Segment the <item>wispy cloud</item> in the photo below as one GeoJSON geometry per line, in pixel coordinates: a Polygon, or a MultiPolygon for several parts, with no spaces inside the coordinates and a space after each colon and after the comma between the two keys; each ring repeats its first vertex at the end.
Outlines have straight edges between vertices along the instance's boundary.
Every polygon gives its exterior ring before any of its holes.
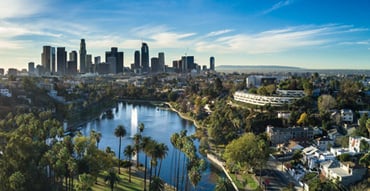
{"type": "Polygon", "coordinates": [[[264,15],[276,10],[280,9],[281,8],[289,5],[293,3],[295,1],[293,0],[282,0],[284,1],[280,1],[272,6],[272,7],[268,9],[263,11],[261,14],[262,15],[264,15]]]}
{"type": "Polygon", "coordinates": [[[19,18],[24,17],[38,13],[43,10],[44,6],[45,6],[47,1],[43,0],[39,0],[39,1],[32,3],[28,3],[31,1],[25,0],[1,0],[0,3],[0,19],[9,18],[19,18]]]}
{"type": "MultiPolygon", "coordinates": [[[[284,51],[315,46],[323,46],[337,41],[334,34],[342,34],[347,33],[350,31],[354,32],[358,30],[350,30],[352,29],[357,29],[350,26],[337,25],[331,24],[330,25],[314,26],[297,26],[280,29],[264,31],[254,34],[240,34],[220,37],[213,41],[203,41],[196,43],[196,50],[201,52],[206,51],[216,51],[220,53],[236,53],[259,54],[282,52],[284,51]]],[[[361,43],[367,43],[366,41],[361,43]]]]}
{"type": "Polygon", "coordinates": [[[207,37],[212,37],[221,35],[232,32],[234,30],[229,29],[225,29],[225,30],[214,31],[210,32],[205,36],[207,37]]]}

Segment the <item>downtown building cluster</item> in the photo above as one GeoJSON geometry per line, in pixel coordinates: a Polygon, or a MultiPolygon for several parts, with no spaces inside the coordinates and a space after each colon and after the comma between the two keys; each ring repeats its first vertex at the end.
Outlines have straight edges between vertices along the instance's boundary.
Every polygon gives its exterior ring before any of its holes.
{"type": "Polygon", "coordinates": [[[74,50],[68,53],[64,47],[43,46],[41,57],[41,65],[35,66],[35,62],[28,62],[28,73],[31,75],[57,75],[59,76],[91,73],[104,74],[120,74],[125,72],[129,72],[137,74],[142,74],[168,72],[186,73],[195,72],[199,72],[202,70],[215,70],[215,57],[210,57],[209,69],[206,65],[201,66],[194,62],[194,56],[183,56],[178,60],[172,61],[172,67],[165,64],[165,52],[159,52],[157,57],[149,57],[149,47],[147,43],[143,42],[140,50],[134,50],[134,62],[127,67],[124,64],[124,52],[118,51],[118,47],[111,47],[111,50],[105,52],[105,58],[104,62],[100,56],[93,57],[91,54],[88,54],[85,39],[81,39],[79,52],[74,50]]]}

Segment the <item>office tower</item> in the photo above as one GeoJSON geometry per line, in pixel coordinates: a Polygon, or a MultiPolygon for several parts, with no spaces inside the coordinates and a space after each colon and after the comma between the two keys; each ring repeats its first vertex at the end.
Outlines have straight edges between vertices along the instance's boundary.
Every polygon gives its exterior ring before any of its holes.
{"type": "Polygon", "coordinates": [[[94,56],[94,64],[96,65],[101,63],[101,57],[100,56],[96,56],[95,58],[94,56]]]}
{"type": "Polygon", "coordinates": [[[165,56],[163,52],[160,52],[158,55],[158,61],[160,69],[160,72],[164,72],[165,70],[164,71],[165,67],[165,56]]]}
{"type": "Polygon", "coordinates": [[[67,63],[67,70],[69,75],[72,75],[77,74],[77,51],[71,51],[69,54],[69,61],[67,63]]]}
{"type": "Polygon", "coordinates": [[[85,39],[81,39],[80,46],[80,73],[84,73],[88,72],[85,70],[87,70],[86,65],[86,54],[87,54],[86,50],[86,46],[85,39]]]}
{"type": "Polygon", "coordinates": [[[134,65],[135,69],[139,69],[140,67],[140,51],[138,50],[137,49],[134,53],[134,65]]]}
{"type": "Polygon", "coordinates": [[[47,74],[49,74],[54,71],[55,73],[55,49],[53,47],[49,46],[43,46],[43,51],[41,55],[41,59],[43,68],[44,68],[44,72],[47,74]]]}
{"type": "Polygon", "coordinates": [[[151,57],[151,72],[156,73],[162,71],[160,70],[159,59],[157,57],[153,57],[152,59],[151,57]]]}
{"type": "Polygon", "coordinates": [[[28,65],[28,71],[29,75],[34,75],[35,73],[35,63],[33,62],[29,62],[28,65]]]}
{"type": "Polygon", "coordinates": [[[210,70],[214,71],[215,69],[215,59],[212,55],[212,57],[210,57],[210,70]]]}
{"type": "Polygon", "coordinates": [[[17,76],[18,72],[18,70],[14,68],[8,68],[8,70],[7,75],[10,76],[17,76]]]}
{"type": "Polygon", "coordinates": [[[5,68],[0,68],[0,75],[4,75],[4,71],[5,73],[4,69],[5,68]]]}
{"type": "Polygon", "coordinates": [[[141,51],[141,63],[142,71],[145,72],[149,72],[149,48],[147,44],[143,42],[142,44],[141,51]]]}
{"type": "Polygon", "coordinates": [[[93,65],[92,60],[92,55],[91,54],[87,54],[86,57],[86,73],[92,72],[92,63],[93,65]]]}
{"type": "Polygon", "coordinates": [[[207,70],[207,66],[205,65],[203,65],[202,68],[203,71],[206,71],[207,70]]]}
{"type": "Polygon", "coordinates": [[[124,53],[122,52],[118,52],[118,48],[116,47],[111,47],[111,51],[107,51],[105,54],[106,60],[104,61],[108,64],[114,64],[114,66],[110,66],[110,72],[115,74],[119,73],[123,73],[124,60],[123,62],[124,53]]]}
{"type": "Polygon", "coordinates": [[[194,60],[194,56],[182,56],[181,61],[182,67],[181,71],[185,73],[191,71],[192,69],[196,69],[195,67],[194,60]]]}
{"type": "Polygon", "coordinates": [[[57,50],[57,72],[59,75],[63,75],[66,74],[66,70],[67,66],[66,68],[67,60],[67,52],[65,51],[65,47],[58,47],[57,50]]]}

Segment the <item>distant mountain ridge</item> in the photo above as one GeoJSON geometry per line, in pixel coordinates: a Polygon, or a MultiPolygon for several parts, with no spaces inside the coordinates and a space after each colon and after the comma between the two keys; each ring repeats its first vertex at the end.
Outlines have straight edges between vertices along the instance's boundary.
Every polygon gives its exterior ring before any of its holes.
{"type": "Polygon", "coordinates": [[[284,69],[291,70],[300,70],[304,69],[304,68],[288,66],[270,65],[221,65],[216,67],[218,68],[216,69],[273,69],[286,70],[284,69]]]}

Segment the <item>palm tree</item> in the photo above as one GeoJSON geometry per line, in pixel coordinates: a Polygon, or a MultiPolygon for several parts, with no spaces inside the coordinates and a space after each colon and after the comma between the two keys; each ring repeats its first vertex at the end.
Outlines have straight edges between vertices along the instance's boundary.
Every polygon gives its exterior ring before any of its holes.
{"type": "Polygon", "coordinates": [[[215,191],[224,191],[233,190],[232,186],[230,182],[227,178],[221,177],[219,177],[216,184],[215,189],[215,191]]]}
{"type": "Polygon", "coordinates": [[[145,128],[144,124],[140,122],[138,126],[139,128],[140,134],[142,134],[142,132],[143,132],[145,128]]]}
{"type": "Polygon", "coordinates": [[[113,169],[111,169],[108,174],[105,178],[105,182],[108,182],[112,191],[113,191],[114,187],[115,184],[120,181],[120,178],[119,177],[113,169]]]}
{"type": "Polygon", "coordinates": [[[134,142],[134,146],[136,151],[136,168],[140,167],[139,166],[139,154],[141,145],[140,145],[142,137],[141,134],[137,134],[139,133],[135,134],[133,138],[134,142]]]}
{"type": "Polygon", "coordinates": [[[131,163],[132,159],[132,156],[135,152],[134,148],[130,145],[127,145],[125,149],[124,150],[124,154],[127,158],[128,156],[129,162],[129,182],[131,182],[131,171],[132,161],[131,163]]]}
{"type": "Polygon", "coordinates": [[[160,143],[159,146],[158,155],[160,159],[160,163],[158,173],[157,175],[159,178],[161,169],[163,159],[166,157],[169,149],[167,145],[163,143],[160,143]]]}
{"type": "Polygon", "coordinates": [[[119,144],[118,159],[118,172],[120,175],[120,164],[121,160],[120,162],[121,146],[121,138],[125,136],[126,135],[126,131],[123,125],[118,125],[114,132],[115,136],[118,137],[119,137],[119,144]]]}
{"type": "Polygon", "coordinates": [[[99,148],[99,145],[102,135],[100,132],[96,132],[95,130],[92,130],[90,134],[90,137],[95,139],[96,143],[96,147],[99,148]]]}
{"type": "Polygon", "coordinates": [[[163,191],[165,190],[164,181],[157,176],[154,176],[149,187],[149,191],[163,191]]]}
{"type": "Polygon", "coordinates": [[[149,151],[149,146],[147,145],[150,145],[152,141],[151,137],[143,137],[141,143],[141,150],[142,148],[145,154],[145,163],[144,178],[144,191],[146,191],[146,187],[147,171],[147,151],[149,151]]]}

